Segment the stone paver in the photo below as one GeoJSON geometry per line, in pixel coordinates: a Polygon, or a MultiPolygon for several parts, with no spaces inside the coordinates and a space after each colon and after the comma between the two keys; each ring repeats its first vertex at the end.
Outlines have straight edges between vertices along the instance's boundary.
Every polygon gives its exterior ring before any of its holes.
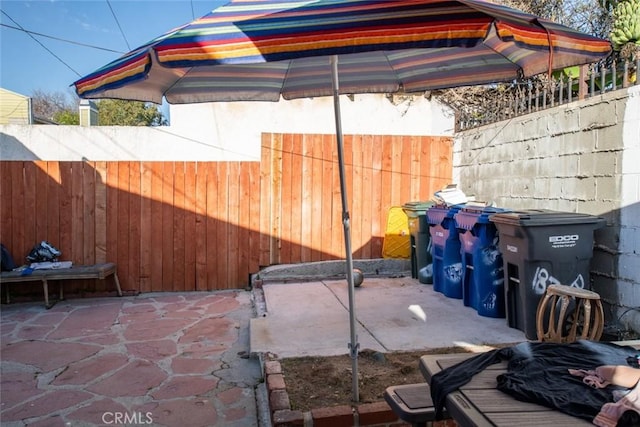
{"type": "Polygon", "coordinates": [[[160,427],[185,426],[258,426],[257,388],[263,379],[258,359],[238,357],[249,352],[249,320],[254,315],[250,293],[242,291],[221,291],[172,294],[147,294],[134,297],[67,300],[58,303],[47,311],[40,302],[4,305],[0,313],[1,342],[0,415],[3,427],[38,426],[147,425],[160,427]]]}

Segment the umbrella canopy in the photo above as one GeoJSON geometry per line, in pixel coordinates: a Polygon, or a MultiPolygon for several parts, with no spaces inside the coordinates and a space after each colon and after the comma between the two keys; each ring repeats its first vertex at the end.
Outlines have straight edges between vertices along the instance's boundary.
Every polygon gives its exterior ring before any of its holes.
{"type": "Polygon", "coordinates": [[[309,1],[242,1],[232,2],[191,23],[173,30],[75,82],[78,95],[87,98],[120,98],[161,103],[163,96],[171,103],[248,100],[277,101],[281,95],[286,99],[332,95],[331,69],[327,56],[338,54],[340,94],[412,92],[511,80],[573,65],[596,62],[610,53],[610,43],[540,18],[484,1],[400,0],[373,1],[333,0],[309,1]]]}
{"type": "Polygon", "coordinates": [[[351,339],[349,345],[352,361],[353,401],[358,402],[357,341],[353,271],[340,113],[339,94],[414,92],[511,80],[561,68],[598,61],[611,52],[610,43],[540,18],[498,5],[477,0],[323,0],[261,1],[237,0],[218,8],[201,18],[167,33],[73,83],[81,98],[115,98],[162,103],[163,96],[170,103],[191,103],[221,101],[278,101],[281,97],[288,99],[333,95],[345,243],[351,339]]]}

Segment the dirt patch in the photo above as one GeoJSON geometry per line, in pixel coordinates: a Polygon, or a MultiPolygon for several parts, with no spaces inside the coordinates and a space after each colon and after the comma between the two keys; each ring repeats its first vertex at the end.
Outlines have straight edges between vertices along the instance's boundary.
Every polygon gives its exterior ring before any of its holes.
{"type": "MultiPolygon", "coordinates": [[[[315,408],[352,404],[352,361],[349,355],[342,356],[289,358],[280,360],[291,405],[292,410],[308,411],[315,408]]],[[[426,354],[463,353],[467,351],[460,346],[422,351],[383,353],[365,349],[359,353],[358,362],[360,404],[384,400],[383,393],[388,386],[394,385],[418,383],[425,381],[419,367],[419,357],[426,354]]]]}

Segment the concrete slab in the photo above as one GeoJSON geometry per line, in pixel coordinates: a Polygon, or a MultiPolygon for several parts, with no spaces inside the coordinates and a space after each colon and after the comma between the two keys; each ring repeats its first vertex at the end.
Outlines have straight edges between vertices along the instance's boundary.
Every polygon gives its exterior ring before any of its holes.
{"type": "MultiPolygon", "coordinates": [[[[366,278],[362,286],[354,291],[359,349],[367,348],[384,352],[421,350],[454,346],[470,346],[513,343],[527,340],[522,331],[508,327],[506,320],[479,316],[474,309],[464,306],[462,300],[452,299],[434,291],[432,285],[424,285],[409,277],[394,278],[366,278]],[[426,314],[426,321],[421,320],[409,311],[408,306],[418,304],[426,314]]],[[[348,292],[345,280],[325,280],[305,283],[270,283],[262,286],[266,315],[250,320],[250,352],[270,352],[282,357],[313,355],[322,356],[348,354],[350,337],[348,306],[348,292]]]]}

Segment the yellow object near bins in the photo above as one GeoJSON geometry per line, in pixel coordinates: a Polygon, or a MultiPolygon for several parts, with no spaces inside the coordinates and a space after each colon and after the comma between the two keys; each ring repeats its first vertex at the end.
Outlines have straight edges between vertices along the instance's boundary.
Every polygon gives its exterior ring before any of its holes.
{"type": "Polygon", "coordinates": [[[402,258],[409,259],[411,255],[411,251],[410,236],[408,224],[408,218],[402,207],[394,206],[389,209],[382,253],[383,258],[402,258]]]}

